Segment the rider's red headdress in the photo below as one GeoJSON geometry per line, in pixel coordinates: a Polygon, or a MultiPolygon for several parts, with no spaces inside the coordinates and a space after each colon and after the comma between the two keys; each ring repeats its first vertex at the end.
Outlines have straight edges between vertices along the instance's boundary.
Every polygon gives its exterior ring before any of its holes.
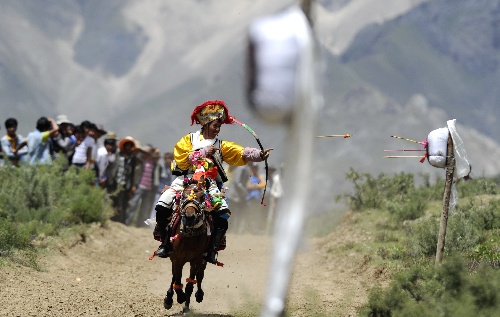
{"type": "Polygon", "coordinates": [[[195,108],[191,115],[192,125],[195,123],[203,125],[217,119],[221,119],[222,123],[231,124],[232,122],[230,117],[225,103],[221,100],[211,100],[203,103],[195,108]]]}

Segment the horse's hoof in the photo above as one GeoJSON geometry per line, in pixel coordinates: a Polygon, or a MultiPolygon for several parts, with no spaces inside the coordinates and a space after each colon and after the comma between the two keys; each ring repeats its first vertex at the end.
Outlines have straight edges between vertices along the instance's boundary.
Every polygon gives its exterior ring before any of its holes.
{"type": "Polygon", "coordinates": [[[182,313],[185,314],[189,313],[190,312],[190,308],[188,307],[184,307],[182,313]]]}
{"type": "Polygon", "coordinates": [[[184,292],[180,293],[177,293],[177,303],[181,304],[185,302],[186,300],[186,296],[184,292]]]}
{"type": "Polygon", "coordinates": [[[164,300],[164,308],[166,309],[170,309],[172,307],[173,303],[173,299],[171,298],[165,297],[164,300]]]}
{"type": "Polygon", "coordinates": [[[203,290],[199,289],[195,294],[196,301],[199,303],[201,303],[203,300],[204,294],[203,290]]]}

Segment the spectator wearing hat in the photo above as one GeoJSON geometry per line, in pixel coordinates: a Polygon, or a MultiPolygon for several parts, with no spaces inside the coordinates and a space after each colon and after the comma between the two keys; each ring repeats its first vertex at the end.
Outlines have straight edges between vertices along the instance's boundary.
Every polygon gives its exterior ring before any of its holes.
{"type": "Polygon", "coordinates": [[[135,177],[137,161],[135,153],[136,147],[136,142],[133,137],[128,136],[122,139],[121,139],[118,145],[119,151],[116,160],[116,168],[115,181],[118,187],[118,191],[116,196],[114,196],[114,206],[116,210],[116,215],[112,219],[112,220],[124,223],[126,222],[126,213],[128,209],[130,199],[133,193],[136,177],[135,177]]]}
{"type": "Polygon", "coordinates": [[[29,133],[26,140],[22,142],[17,148],[17,152],[27,144],[28,148],[29,160],[30,164],[52,164],[52,159],[50,153],[50,149],[51,137],[58,133],[59,128],[57,124],[54,119],[45,117],[40,117],[37,121],[36,128],[34,131],[29,133]]]}
{"type": "Polygon", "coordinates": [[[92,155],[92,149],[95,145],[95,141],[93,137],[94,132],[92,128],[92,124],[89,120],[84,120],[80,125],[83,130],[84,136],[84,140],[75,146],[74,152],[72,156],[71,164],[78,168],[90,169],[91,165],[92,155]]]}
{"type": "Polygon", "coordinates": [[[138,166],[138,176],[135,186],[134,196],[131,198],[129,207],[127,211],[126,225],[131,225],[137,216],[137,226],[146,226],[145,222],[149,216],[154,203],[156,188],[158,185],[158,179],[155,175],[156,167],[159,159],[159,155],[155,155],[155,148],[151,145],[147,145],[139,149],[140,164],[138,166]]]}
{"type": "Polygon", "coordinates": [[[75,127],[73,123],[68,119],[66,115],[60,115],[56,117],[56,122],[59,127],[59,133],[52,137],[53,148],[54,152],[54,158],[56,159],[61,155],[65,156],[67,161],[67,167],[70,163],[70,156],[72,155],[74,147],[76,146],[76,138],[74,135],[75,127]]]}
{"type": "Polygon", "coordinates": [[[117,142],[118,138],[115,132],[109,131],[104,137],[104,141],[102,146],[98,149],[95,164],[99,185],[104,188],[111,194],[116,189],[116,183],[114,177],[117,147],[117,142]]]}
{"type": "Polygon", "coordinates": [[[7,131],[6,135],[2,137],[1,142],[2,151],[13,166],[19,166],[19,163],[26,160],[27,149],[21,149],[18,153],[17,148],[23,140],[23,136],[17,133],[18,121],[14,118],[8,118],[5,122],[5,127],[7,131]]]}

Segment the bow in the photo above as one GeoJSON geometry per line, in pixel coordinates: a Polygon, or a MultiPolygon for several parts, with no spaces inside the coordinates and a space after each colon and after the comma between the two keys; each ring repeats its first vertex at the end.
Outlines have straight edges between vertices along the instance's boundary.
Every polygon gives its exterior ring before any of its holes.
{"type": "MultiPolygon", "coordinates": [[[[257,135],[254,130],[247,125],[239,121],[235,118],[231,116],[230,119],[231,123],[236,123],[243,127],[244,128],[254,136],[263,154],[264,153],[265,155],[265,151],[258,136],[257,135]]],[[[265,168],[266,176],[265,181],[266,181],[261,201],[261,205],[265,206],[264,201],[265,196],[267,187],[268,177],[268,166],[267,157],[265,160],[265,168]]]]}

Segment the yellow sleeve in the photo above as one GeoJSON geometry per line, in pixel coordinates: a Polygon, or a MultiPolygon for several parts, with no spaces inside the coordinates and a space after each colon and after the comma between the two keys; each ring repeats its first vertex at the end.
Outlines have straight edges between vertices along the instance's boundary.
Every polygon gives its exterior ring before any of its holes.
{"type": "Polygon", "coordinates": [[[46,132],[42,132],[42,139],[41,141],[43,144],[47,142],[49,138],[50,134],[50,131],[44,131],[46,132]]]}
{"type": "Polygon", "coordinates": [[[189,133],[179,140],[176,144],[174,148],[174,154],[173,152],[174,159],[178,167],[184,170],[186,170],[191,166],[191,162],[189,160],[189,154],[191,153],[192,149],[191,137],[189,133]]]}
{"type": "Polygon", "coordinates": [[[221,150],[222,156],[224,161],[230,165],[234,165],[239,166],[245,165],[247,163],[244,159],[243,157],[243,153],[244,147],[233,142],[226,141],[222,141],[221,144],[221,150]]]}

